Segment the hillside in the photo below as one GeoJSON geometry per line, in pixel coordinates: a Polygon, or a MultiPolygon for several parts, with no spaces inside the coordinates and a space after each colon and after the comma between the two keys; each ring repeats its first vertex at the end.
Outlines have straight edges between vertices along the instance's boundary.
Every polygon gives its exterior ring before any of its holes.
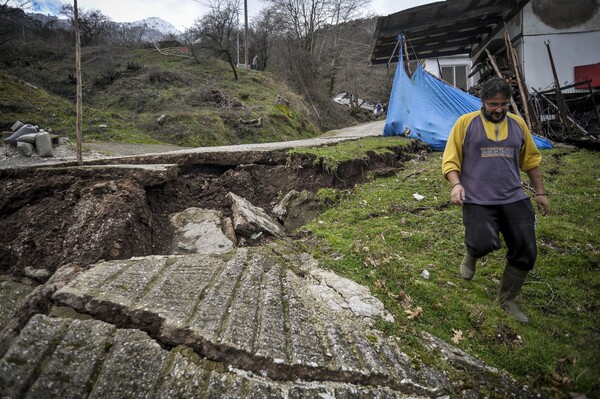
{"type": "MultiPolygon", "coordinates": [[[[198,64],[191,58],[174,55],[165,55],[152,48],[88,47],[82,51],[84,117],[83,132],[86,141],[162,142],[187,146],[198,146],[286,140],[312,136],[319,131],[315,123],[306,116],[310,114],[302,99],[267,72],[239,70],[239,81],[234,81],[232,72],[224,62],[211,60],[198,64]],[[277,94],[289,100],[289,106],[275,104],[277,94]]],[[[58,134],[74,137],[74,101],[73,56],[66,51],[41,49],[31,46],[21,50],[14,48],[12,53],[4,52],[0,86],[0,127],[5,131],[17,120],[50,128],[58,134]]]]}
{"type": "MultiPolygon", "coordinates": [[[[390,96],[389,72],[384,68],[373,68],[367,61],[374,22],[373,18],[353,20],[336,26],[324,26],[319,29],[319,51],[304,48],[301,41],[290,42],[284,36],[262,35],[270,22],[253,28],[249,52],[259,55],[261,71],[238,69],[235,77],[232,70],[236,51],[235,35],[230,33],[219,46],[205,43],[190,30],[179,35],[168,34],[160,41],[151,44],[145,35],[165,29],[158,27],[159,18],[138,21],[143,25],[119,24],[100,13],[90,11],[79,15],[82,21],[83,129],[85,141],[113,141],[139,143],[164,143],[188,146],[199,146],[286,140],[313,136],[320,132],[373,120],[374,114],[357,107],[345,107],[331,101],[334,96],[343,92],[374,102],[382,102],[390,96]],[[278,95],[286,99],[277,104],[278,95]]],[[[4,7],[0,9],[0,129],[7,130],[17,120],[38,125],[65,136],[74,137],[75,65],[73,32],[62,20],[44,19],[17,9],[4,7]]]]}

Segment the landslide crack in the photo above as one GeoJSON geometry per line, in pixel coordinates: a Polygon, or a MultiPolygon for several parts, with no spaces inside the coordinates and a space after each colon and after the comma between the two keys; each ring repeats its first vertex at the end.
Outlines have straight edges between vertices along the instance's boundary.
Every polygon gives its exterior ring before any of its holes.
{"type": "Polygon", "coordinates": [[[396,380],[387,375],[377,374],[366,375],[359,372],[335,370],[319,365],[311,366],[303,364],[289,364],[279,363],[269,357],[259,356],[237,348],[205,338],[196,331],[166,323],[165,319],[142,309],[132,310],[114,303],[89,297],[78,303],[87,304],[75,309],[79,313],[87,314],[98,320],[111,324],[120,329],[137,329],[145,332],[166,351],[182,345],[190,348],[199,356],[211,361],[223,364],[225,370],[231,367],[267,377],[277,381],[292,382],[297,380],[327,382],[345,383],[363,386],[383,386],[407,394],[430,396],[436,396],[442,393],[440,388],[426,387],[408,379],[396,380]]]}

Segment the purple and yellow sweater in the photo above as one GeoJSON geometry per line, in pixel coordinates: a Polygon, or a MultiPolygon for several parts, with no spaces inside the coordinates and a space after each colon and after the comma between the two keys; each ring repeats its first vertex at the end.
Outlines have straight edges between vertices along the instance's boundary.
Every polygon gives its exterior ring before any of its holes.
{"type": "Polygon", "coordinates": [[[539,166],[541,162],[541,155],[536,146],[529,130],[522,118],[510,113],[499,123],[495,123],[486,119],[481,110],[461,116],[456,122],[450,134],[443,154],[442,171],[445,177],[450,171],[458,171],[466,196],[465,203],[471,203],[483,205],[495,205],[512,203],[527,198],[521,183],[520,170],[527,171],[539,166]]]}

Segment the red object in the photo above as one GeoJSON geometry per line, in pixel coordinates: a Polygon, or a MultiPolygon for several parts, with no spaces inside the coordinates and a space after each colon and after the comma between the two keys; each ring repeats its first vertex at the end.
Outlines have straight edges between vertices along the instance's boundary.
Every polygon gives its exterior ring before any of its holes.
{"type": "MultiPolygon", "coordinates": [[[[574,72],[575,82],[580,82],[592,79],[591,82],[592,87],[600,87],[600,62],[595,64],[576,66],[574,68],[574,72]]],[[[583,89],[587,88],[587,85],[583,85],[581,86],[577,86],[578,89],[583,89]]]]}

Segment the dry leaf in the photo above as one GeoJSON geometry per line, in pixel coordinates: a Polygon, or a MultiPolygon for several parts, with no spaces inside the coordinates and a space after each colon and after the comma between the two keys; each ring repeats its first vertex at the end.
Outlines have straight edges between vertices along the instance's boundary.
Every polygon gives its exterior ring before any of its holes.
{"type": "Polygon", "coordinates": [[[384,286],[385,286],[386,279],[382,280],[378,279],[375,281],[375,286],[380,289],[384,286]]]}
{"type": "Polygon", "coordinates": [[[390,292],[387,293],[387,294],[390,298],[394,300],[398,300],[400,297],[400,295],[394,294],[390,292]]]}
{"type": "Polygon", "coordinates": [[[459,341],[466,339],[463,337],[463,333],[462,330],[458,330],[452,329],[454,335],[451,339],[454,344],[458,345],[461,342],[459,341]]]}
{"type": "Polygon", "coordinates": [[[561,375],[561,374],[555,371],[552,374],[553,380],[554,378],[555,383],[565,385],[563,384],[567,384],[571,383],[572,379],[568,376],[561,375]]]}
{"type": "Polygon", "coordinates": [[[423,312],[423,309],[419,306],[413,310],[409,309],[405,310],[405,313],[408,314],[408,319],[417,319],[421,317],[423,312]]]}
{"type": "Polygon", "coordinates": [[[569,395],[571,399],[587,399],[587,398],[586,394],[582,393],[573,392],[569,392],[569,395]]]}
{"type": "MultiPolygon", "coordinates": [[[[379,263],[369,255],[365,260],[364,264],[368,267],[369,265],[374,267],[378,267],[379,265],[379,263]]],[[[368,251],[368,247],[364,247],[367,248],[367,253],[368,251]]]]}
{"type": "Polygon", "coordinates": [[[413,305],[413,302],[411,297],[403,292],[402,290],[400,293],[400,304],[404,310],[410,309],[413,305]]]}

